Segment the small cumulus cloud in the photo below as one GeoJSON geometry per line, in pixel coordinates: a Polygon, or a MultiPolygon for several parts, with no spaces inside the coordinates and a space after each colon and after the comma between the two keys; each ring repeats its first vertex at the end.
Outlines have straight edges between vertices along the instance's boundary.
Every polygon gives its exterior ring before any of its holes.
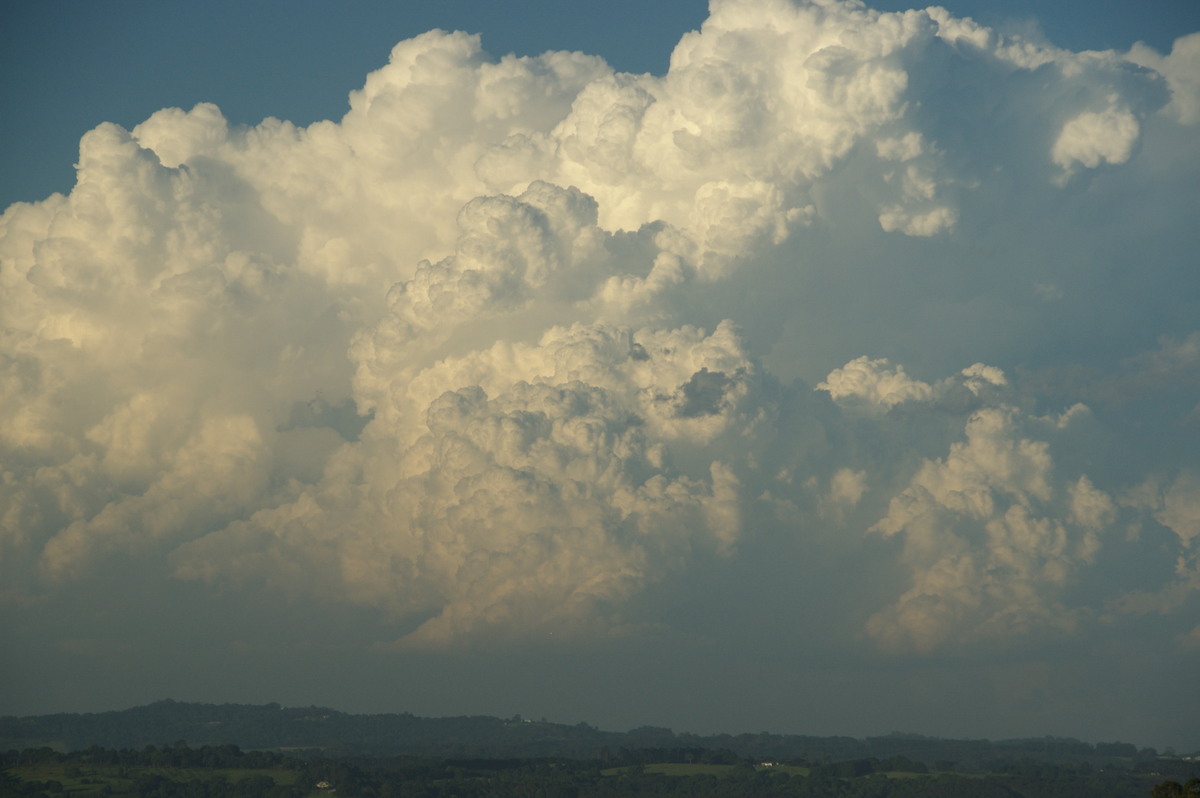
{"type": "Polygon", "coordinates": [[[1102,163],[1121,164],[1128,160],[1140,133],[1138,121],[1128,109],[1116,107],[1116,96],[1109,98],[1109,107],[1100,111],[1087,111],[1069,120],[1063,127],[1053,146],[1052,155],[1054,162],[1068,172],[1077,165],[1087,168],[1095,168],[1102,163]]]}
{"type": "Polygon", "coordinates": [[[845,401],[861,400],[869,405],[886,409],[906,401],[925,401],[933,397],[933,387],[923,382],[910,379],[905,372],[903,366],[890,367],[890,363],[885,359],[873,359],[863,356],[831,372],[816,388],[828,392],[833,399],[845,401]]]}

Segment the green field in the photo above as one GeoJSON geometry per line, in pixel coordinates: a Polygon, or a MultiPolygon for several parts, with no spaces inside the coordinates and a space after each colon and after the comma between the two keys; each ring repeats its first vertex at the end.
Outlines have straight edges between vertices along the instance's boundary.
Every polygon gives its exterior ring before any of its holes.
{"type": "MultiPolygon", "coordinates": [[[[743,766],[734,765],[692,763],[651,763],[643,766],[642,773],[672,776],[712,775],[719,777],[729,776],[735,769],[743,766]]],[[[757,771],[781,772],[793,776],[807,776],[810,770],[806,767],[782,765],[764,766],[760,765],[753,768],[757,771]]],[[[602,775],[611,776],[635,772],[637,766],[626,766],[601,770],[602,775]]]]}
{"type": "Polygon", "coordinates": [[[222,779],[234,784],[249,778],[269,777],[278,785],[295,785],[300,776],[298,771],[283,768],[261,769],[247,769],[229,768],[219,769],[102,765],[84,765],[68,763],[44,763],[9,767],[9,772],[24,781],[57,782],[62,785],[62,795],[82,798],[86,796],[108,794],[124,794],[130,792],[133,784],[141,776],[160,776],[174,782],[204,781],[222,779]]]}

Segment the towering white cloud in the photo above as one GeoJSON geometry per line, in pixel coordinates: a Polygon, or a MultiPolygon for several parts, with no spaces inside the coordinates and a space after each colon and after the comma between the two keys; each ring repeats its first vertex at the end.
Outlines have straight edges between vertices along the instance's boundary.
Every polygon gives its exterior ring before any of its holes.
{"type": "MultiPolygon", "coordinates": [[[[832,601],[830,623],[852,625],[883,649],[924,652],[1087,631],[1155,607],[1169,615],[1195,605],[1195,375],[1197,143],[1193,35],[1171,52],[1073,53],[1002,36],[937,8],[882,14],[853,1],[715,0],[705,26],[680,40],[666,76],[615,74],[601,59],[572,52],[492,59],[473,35],[435,31],[401,43],[355,93],[345,118],[301,128],[277,120],[231,129],[215,106],[162,110],[129,132],[105,123],[84,137],[73,192],[9,208],[0,219],[0,559],[6,600],[71,589],[112,562],[138,561],[183,580],[283,592],[380,610],[403,645],[441,646],[545,631],[615,633],[662,621],[636,600],[648,587],[736,561],[746,541],[808,539],[834,563],[857,551],[898,554],[878,583],[840,588],[868,593],[867,604],[832,601]],[[1105,581],[1113,549],[1145,560],[1145,579],[1105,581]]],[[[818,575],[822,562],[796,561],[796,580],[818,575]]]]}
{"type": "Polygon", "coordinates": [[[904,559],[913,570],[913,584],[892,607],[871,617],[868,632],[888,645],[928,650],[950,638],[1022,634],[1043,625],[1072,632],[1075,622],[1072,612],[1057,600],[1076,570],[1090,563],[1100,543],[1097,532],[1106,528],[1114,516],[1111,499],[1094,488],[1086,476],[1062,487],[1051,484],[1053,460],[1047,443],[1018,436],[1012,407],[981,409],[967,421],[965,442],[952,444],[945,458],[924,462],[905,489],[891,500],[887,513],[872,529],[886,535],[904,534],[904,559]]]}

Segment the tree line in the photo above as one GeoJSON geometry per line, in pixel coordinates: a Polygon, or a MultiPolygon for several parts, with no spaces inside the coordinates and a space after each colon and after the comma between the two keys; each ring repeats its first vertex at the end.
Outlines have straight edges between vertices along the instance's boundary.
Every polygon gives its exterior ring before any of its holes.
{"type": "Polygon", "coordinates": [[[266,751],[244,751],[232,744],[192,748],[182,742],[136,749],[108,749],[96,746],[66,754],[47,747],[0,753],[0,798],[451,798],[601,798],[605,796],[719,796],[730,798],[769,796],[812,798],[934,798],[1200,798],[1200,779],[1156,780],[1145,774],[1099,770],[1086,765],[1060,765],[1030,760],[999,763],[999,770],[972,774],[936,771],[903,756],[767,764],[726,751],[691,748],[619,749],[605,759],[512,758],[334,757],[266,751]]]}
{"type": "Polygon", "coordinates": [[[904,756],[936,770],[965,772],[983,770],[996,761],[1025,759],[1149,773],[1159,769],[1163,756],[1157,750],[1124,742],[1087,743],[1078,740],[1050,737],[1014,740],[950,740],[900,733],[864,739],[769,733],[697,735],[648,726],[625,732],[603,731],[583,722],[573,725],[521,718],[472,717],[424,718],[405,713],[353,715],[322,707],[285,708],[278,705],[219,705],[161,701],[150,705],[114,712],[0,718],[0,749],[36,748],[45,745],[73,750],[95,745],[111,749],[139,749],[168,740],[186,740],[194,745],[215,746],[233,743],[245,749],[309,749],[319,753],[378,757],[404,755],[434,758],[597,758],[603,750],[694,749],[731,752],[736,757],[828,761],[904,756]]]}

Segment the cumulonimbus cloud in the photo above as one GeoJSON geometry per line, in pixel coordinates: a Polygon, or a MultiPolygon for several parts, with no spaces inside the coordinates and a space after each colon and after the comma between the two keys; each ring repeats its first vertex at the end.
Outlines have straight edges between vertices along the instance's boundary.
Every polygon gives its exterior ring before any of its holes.
{"type": "MultiPolygon", "coordinates": [[[[1115,328],[1192,340],[1194,229],[1181,221],[1197,184],[1195,36],[1181,38],[1172,52],[1074,53],[1009,38],[937,9],[882,14],[854,2],[719,0],[702,28],[679,41],[666,76],[615,74],[600,58],[570,53],[491,59],[473,35],[435,31],[401,43],[352,96],[344,119],[300,128],[278,120],[232,129],[213,105],[160,111],[130,132],[106,123],[84,136],[74,191],[10,207],[1,218],[0,563],[8,595],[67,588],[107,559],[138,556],[184,579],[257,585],[385,610],[410,644],[443,645],[496,635],[630,629],[625,607],[647,585],[731,556],[750,535],[815,535],[899,547],[899,592],[878,592],[870,615],[849,619],[884,647],[917,651],[1084,627],[1101,613],[1072,598],[1073,585],[1096,582],[1115,523],[1172,531],[1178,552],[1195,550],[1195,479],[1166,435],[1140,444],[1157,455],[1162,499],[1121,500],[1147,481],[1146,453],[1116,467],[1087,466],[1072,455],[1120,436],[1127,405],[1094,393],[1138,354],[1093,352],[1088,337],[1105,313],[1115,328]],[[818,363],[817,399],[790,392],[772,363],[818,363]],[[746,525],[761,503],[791,508],[774,531],[746,525]],[[895,353],[926,353],[927,362],[907,369],[895,353]]],[[[1136,405],[1160,426],[1185,419],[1136,405]]]]}

